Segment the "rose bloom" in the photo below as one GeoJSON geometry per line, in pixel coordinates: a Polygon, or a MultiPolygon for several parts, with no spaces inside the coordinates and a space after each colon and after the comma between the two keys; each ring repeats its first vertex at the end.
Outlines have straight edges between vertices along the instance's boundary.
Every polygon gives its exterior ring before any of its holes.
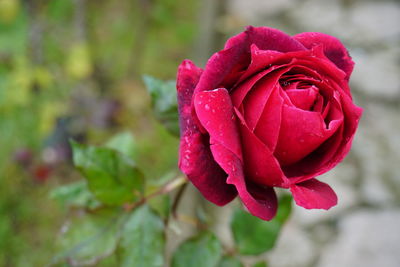
{"type": "Polygon", "coordinates": [[[349,151],[363,109],[354,105],[348,83],[354,64],[346,49],[338,39],[322,33],[303,33],[291,36],[273,28],[248,26],[247,30],[229,39],[222,50],[214,54],[208,61],[203,71],[187,59],[179,66],[177,77],[177,88],[181,133],[179,156],[179,167],[207,200],[219,205],[225,205],[238,195],[250,213],[264,220],[271,220],[277,212],[277,200],[274,187],[289,189],[298,205],[308,209],[328,209],[337,204],[337,196],[330,186],[313,178],[330,170],[342,160],[349,151]]]}

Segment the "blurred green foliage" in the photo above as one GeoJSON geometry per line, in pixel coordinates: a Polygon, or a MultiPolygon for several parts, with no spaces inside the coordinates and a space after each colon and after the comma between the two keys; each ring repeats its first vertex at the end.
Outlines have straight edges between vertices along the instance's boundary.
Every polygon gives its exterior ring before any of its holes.
{"type": "Polygon", "coordinates": [[[292,198],[290,195],[283,195],[279,200],[279,205],[277,215],[270,221],[263,221],[256,217],[241,209],[237,209],[234,213],[231,223],[231,227],[237,248],[240,253],[244,255],[258,255],[267,251],[273,248],[279,235],[281,228],[288,218],[291,212],[292,198]]]}
{"type": "MultiPolygon", "coordinates": [[[[178,121],[174,79],[178,64],[190,54],[198,28],[197,21],[200,0],[96,0],[0,0],[0,266],[11,267],[40,266],[163,266],[165,262],[166,233],[169,228],[169,220],[177,219],[176,210],[180,191],[173,196],[169,193],[178,188],[187,180],[177,171],[178,121]]],[[[289,215],[291,198],[283,197],[281,202],[277,218],[267,223],[241,210],[234,213],[231,226],[235,242],[231,248],[223,246],[207,221],[200,218],[188,218],[197,228],[197,234],[183,241],[170,255],[172,266],[205,266],[209,267],[242,266],[242,254],[259,254],[271,248],[275,242],[282,225],[289,215]]]]}
{"type": "Polygon", "coordinates": [[[198,235],[186,241],[178,247],[173,257],[172,263],[172,267],[184,267],[188,266],[199,267],[203,267],[207,266],[212,267],[217,267],[221,257],[222,248],[219,240],[210,232],[204,231],[198,235]]]}
{"type": "MultiPolygon", "coordinates": [[[[117,132],[134,131],[139,144],[132,150],[130,137],[122,136],[110,142],[109,148],[122,147],[132,153],[126,157],[134,158],[139,152],[141,156],[136,162],[150,180],[156,181],[168,171],[176,170],[177,140],[155,121],[150,109],[150,99],[143,86],[142,73],[147,73],[163,79],[174,79],[178,63],[189,55],[197,29],[196,12],[199,0],[120,0],[116,1],[60,0],[0,0],[0,229],[0,266],[44,266],[50,263],[57,250],[54,244],[54,238],[65,218],[65,212],[72,207],[85,207],[96,208],[99,204],[87,187],[86,182],[77,181],[81,176],[71,168],[71,154],[68,142],[69,137],[92,144],[102,143],[117,132]],[[49,190],[56,189],[49,198],[49,190]],[[59,205],[54,199],[59,200],[64,206],[59,205]]],[[[81,252],[83,261],[94,249],[107,250],[112,248],[89,248],[81,252]]],[[[104,224],[91,219],[83,219],[83,229],[91,228],[85,224],[104,224]]],[[[114,258],[106,260],[105,266],[113,266],[114,258]]],[[[106,235],[100,238],[110,238],[106,235]]]]}

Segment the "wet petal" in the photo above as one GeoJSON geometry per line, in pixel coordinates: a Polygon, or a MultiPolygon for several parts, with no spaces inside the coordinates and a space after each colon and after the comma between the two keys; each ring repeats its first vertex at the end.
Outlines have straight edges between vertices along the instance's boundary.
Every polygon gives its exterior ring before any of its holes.
{"type": "Polygon", "coordinates": [[[191,108],[191,104],[193,92],[201,74],[202,70],[194,65],[191,61],[186,60],[179,66],[177,80],[177,85],[178,103],[180,116],[181,136],[179,152],[179,168],[186,174],[188,178],[208,200],[218,205],[224,205],[232,200],[237,194],[235,187],[226,183],[227,175],[215,161],[212,156],[207,138],[201,134],[192,116],[191,108]]]}
{"type": "Polygon", "coordinates": [[[239,158],[235,156],[232,152],[220,144],[211,145],[212,152],[215,159],[228,175],[227,182],[235,186],[242,201],[251,214],[265,220],[270,220],[275,216],[277,209],[277,198],[273,188],[259,185],[253,185],[252,183],[245,179],[243,171],[242,163],[239,158]]]}
{"type": "Polygon", "coordinates": [[[194,104],[196,113],[201,123],[210,135],[210,142],[213,144],[218,143],[224,146],[231,151],[240,159],[242,159],[242,154],[241,149],[240,138],[236,124],[233,108],[229,94],[225,88],[221,88],[210,91],[204,91],[196,94],[194,98],[194,104]]]}

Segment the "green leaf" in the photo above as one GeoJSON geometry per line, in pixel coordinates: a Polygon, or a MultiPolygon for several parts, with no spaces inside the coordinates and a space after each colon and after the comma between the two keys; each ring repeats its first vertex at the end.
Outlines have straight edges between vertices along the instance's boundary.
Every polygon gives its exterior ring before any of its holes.
{"type": "Polygon", "coordinates": [[[89,188],[97,199],[107,205],[120,205],[127,202],[132,202],[141,198],[144,190],[144,178],[142,174],[136,167],[133,161],[126,156],[112,149],[104,147],[85,146],[72,141],[73,155],[73,162],[87,180],[89,188]]]}
{"type": "Polygon", "coordinates": [[[57,249],[63,251],[55,257],[54,262],[59,262],[63,260],[72,261],[81,266],[96,260],[104,258],[112,254],[116,248],[119,236],[118,233],[123,217],[120,216],[114,211],[107,210],[100,213],[94,214],[84,214],[74,218],[72,221],[64,225],[62,230],[62,234],[56,242],[57,249]]]}
{"type": "Polygon", "coordinates": [[[172,263],[172,267],[214,267],[218,266],[219,261],[221,257],[221,245],[219,241],[212,233],[208,232],[203,232],[197,236],[186,241],[178,247],[173,256],[172,263]]]}
{"type": "Polygon", "coordinates": [[[264,221],[248,213],[241,209],[237,209],[234,213],[231,223],[231,227],[236,245],[240,253],[246,255],[257,255],[267,251],[273,248],[280,232],[282,226],[289,216],[291,209],[291,196],[283,196],[279,202],[278,212],[275,218],[270,221],[264,221]]]}
{"type": "Polygon", "coordinates": [[[95,198],[92,194],[87,187],[87,182],[84,180],[60,186],[54,189],[50,193],[50,197],[60,202],[62,205],[67,206],[84,207],[92,209],[97,207],[101,205],[95,198]]]}
{"type": "Polygon", "coordinates": [[[167,129],[171,133],[176,136],[179,136],[179,121],[177,105],[176,92],[176,88],[175,81],[163,81],[147,75],[144,75],[143,78],[144,82],[151,97],[153,109],[154,113],[156,117],[167,129]]]}
{"type": "Polygon", "coordinates": [[[256,263],[252,266],[255,267],[267,267],[268,266],[266,262],[262,261],[260,261],[256,263]]]}
{"type": "Polygon", "coordinates": [[[123,132],[115,135],[105,144],[106,147],[117,150],[119,152],[127,156],[132,159],[134,159],[137,155],[137,146],[135,140],[133,136],[130,132],[123,132]]]}
{"type": "Polygon", "coordinates": [[[164,225],[160,217],[155,214],[148,206],[144,205],[135,210],[130,216],[124,226],[120,243],[117,251],[120,261],[120,267],[140,267],[145,266],[160,267],[164,266],[164,247],[165,243],[164,230],[164,225]]]}
{"type": "Polygon", "coordinates": [[[237,258],[230,256],[226,256],[224,257],[223,257],[218,266],[219,267],[243,267],[243,265],[238,258],[237,258]]]}

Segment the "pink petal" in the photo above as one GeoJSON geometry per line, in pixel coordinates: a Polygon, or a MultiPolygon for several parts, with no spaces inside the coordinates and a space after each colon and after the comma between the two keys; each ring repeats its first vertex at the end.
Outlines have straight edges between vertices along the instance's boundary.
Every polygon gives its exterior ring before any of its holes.
{"type": "Polygon", "coordinates": [[[242,141],[244,164],[246,177],[257,183],[267,186],[275,187],[273,186],[285,187],[288,182],[282,171],[278,162],[269,148],[262,142],[251,132],[239,111],[235,109],[236,114],[239,118],[242,141]]]}
{"type": "Polygon", "coordinates": [[[177,89],[181,131],[181,136],[179,152],[179,168],[186,174],[188,178],[208,200],[218,205],[224,205],[232,200],[237,194],[234,187],[226,183],[227,175],[214,160],[211,153],[207,139],[201,134],[192,116],[191,108],[191,104],[193,92],[201,74],[202,70],[198,68],[189,60],[186,60],[179,66],[177,80],[177,89]]]}
{"type": "Polygon", "coordinates": [[[273,188],[259,185],[253,185],[250,181],[246,181],[244,176],[242,164],[239,158],[221,144],[215,144],[211,146],[212,153],[215,159],[225,171],[228,175],[228,178],[227,182],[235,186],[242,201],[251,214],[265,220],[270,220],[275,216],[277,209],[277,199],[273,188]]]}
{"type": "Polygon", "coordinates": [[[303,44],[306,48],[310,49],[317,45],[323,45],[323,49],[325,54],[332,62],[346,73],[346,80],[348,80],[352,72],[354,65],[354,63],[349,55],[347,50],[343,44],[336,38],[326,34],[315,32],[306,32],[294,36],[293,38],[297,40],[303,44]]]}
{"type": "Polygon", "coordinates": [[[315,179],[313,179],[297,184],[291,185],[290,189],[293,195],[295,201],[297,205],[301,206],[307,209],[325,209],[327,210],[333,206],[337,205],[337,197],[335,193],[330,186],[325,183],[319,181],[315,179]]]}
{"type": "Polygon", "coordinates": [[[194,101],[195,110],[199,120],[210,136],[210,143],[212,144],[219,143],[235,154],[240,159],[242,159],[240,137],[236,125],[235,117],[233,112],[233,108],[229,94],[225,88],[221,88],[210,91],[205,91],[195,94],[194,101]]]}

